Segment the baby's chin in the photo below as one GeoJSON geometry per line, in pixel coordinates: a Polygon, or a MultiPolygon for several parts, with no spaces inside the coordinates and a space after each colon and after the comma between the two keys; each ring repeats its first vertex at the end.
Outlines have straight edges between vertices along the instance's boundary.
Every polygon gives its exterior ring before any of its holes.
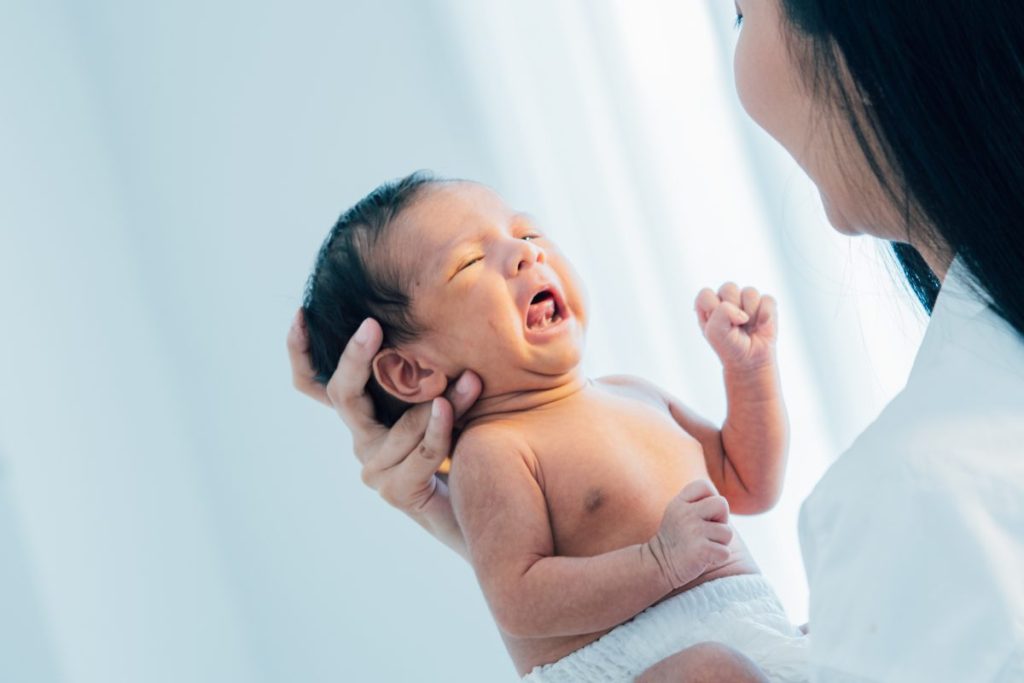
{"type": "Polygon", "coordinates": [[[516,368],[510,366],[502,369],[490,369],[477,372],[483,383],[483,397],[493,397],[518,393],[549,390],[573,382],[583,370],[582,365],[582,352],[560,359],[558,363],[549,360],[516,368]]]}

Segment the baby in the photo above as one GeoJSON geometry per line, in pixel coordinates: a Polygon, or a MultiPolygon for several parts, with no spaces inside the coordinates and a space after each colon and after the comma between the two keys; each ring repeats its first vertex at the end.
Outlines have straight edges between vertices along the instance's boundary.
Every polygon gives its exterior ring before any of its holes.
{"type": "Polygon", "coordinates": [[[469,368],[481,377],[484,394],[460,422],[448,480],[452,505],[480,584],[519,674],[529,681],[630,680],[674,653],[702,641],[722,642],[752,659],[772,681],[803,680],[804,642],[728,521],[729,510],[751,514],[769,509],[777,499],[785,464],[787,428],[775,361],[776,314],[773,300],[750,289],[703,290],[696,301],[699,325],[723,363],[729,413],[721,430],[709,425],[648,382],[625,376],[588,379],[580,369],[588,314],[581,281],[552,241],[529,216],[510,209],[496,193],[480,184],[414,175],[379,187],[341,217],[320,250],[303,302],[312,360],[320,381],[327,382],[347,341],[366,317],[375,317],[385,332],[367,388],[382,423],[393,424],[407,407],[441,396],[450,380],[469,368]]]}

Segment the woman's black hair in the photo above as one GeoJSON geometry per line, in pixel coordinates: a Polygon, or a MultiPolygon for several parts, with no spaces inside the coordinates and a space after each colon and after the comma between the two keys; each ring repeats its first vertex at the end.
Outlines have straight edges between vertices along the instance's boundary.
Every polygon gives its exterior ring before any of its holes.
{"type": "MultiPolygon", "coordinates": [[[[380,323],[384,334],[383,346],[391,346],[412,341],[423,331],[412,315],[405,277],[389,264],[394,261],[380,251],[373,253],[389,227],[402,211],[410,206],[426,187],[443,181],[424,171],[418,171],[403,178],[383,184],[342,214],[323,242],[306,286],[303,307],[309,342],[309,353],[317,381],[325,385],[336,369],[342,351],[364,320],[371,316],[380,323]]],[[[388,426],[392,426],[410,406],[389,395],[371,376],[366,388],[374,404],[377,420],[388,426]]]]}
{"type": "Polygon", "coordinates": [[[993,310],[1024,336],[1024,45],[1024,2],[1004,0],[980,3],[975,0],[780,0],[792,47],[812,91],[851,123],[856,140],[877,179],[904,214],[909,241],[891,244],[908,282],[930,314],[941,284],[911,241],[947,257],[958,255],[993,310]]]}

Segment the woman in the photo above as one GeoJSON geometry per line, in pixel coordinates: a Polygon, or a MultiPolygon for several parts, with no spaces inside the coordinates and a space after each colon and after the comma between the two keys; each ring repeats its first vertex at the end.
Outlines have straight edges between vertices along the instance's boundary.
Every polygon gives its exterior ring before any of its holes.
{"type": "MultiPolygon", "coordinates": [[[[842,233],[890,240],[907,280],[932,318],[906,388],[829,471],[803,506],[799,530],[810,589],[812,679],[827,680],[1024,681],[1024,422],[1024,182],[1024,10],[1015,2],[876,0],[736,0],[742,27],[734,61],[737,90],[748,114],[790,152],[819,188],[829,221],[842,233]]],[[[470,406],[481,389],[476,376],[463,375],[444,400],[412,410],[390,431],[377,424],[364,390],[370,361],[382,341],[379,325],[369,320],[345,353],[326,391],[311,379],[300,317],[288,336],[295,384],[302,391],[334,407],[352,431],[365,482],[456,551],[466,554],[442,481],[434,473],[449,451],[453,420],[470,406]]]]}

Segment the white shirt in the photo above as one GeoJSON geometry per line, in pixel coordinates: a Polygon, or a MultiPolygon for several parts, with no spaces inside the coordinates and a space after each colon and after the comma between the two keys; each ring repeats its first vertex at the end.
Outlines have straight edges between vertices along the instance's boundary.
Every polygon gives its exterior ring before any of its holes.
{"type": "Polygon", "coordinates": [[[956,259],[949,270],[906,387],[828,471],[801,508],[800,538],[810,591],[810,641],[812,681],[971,682],[975,681],[1024,682],[1024,340],[968,289],[966,268],[956,259]]]}

